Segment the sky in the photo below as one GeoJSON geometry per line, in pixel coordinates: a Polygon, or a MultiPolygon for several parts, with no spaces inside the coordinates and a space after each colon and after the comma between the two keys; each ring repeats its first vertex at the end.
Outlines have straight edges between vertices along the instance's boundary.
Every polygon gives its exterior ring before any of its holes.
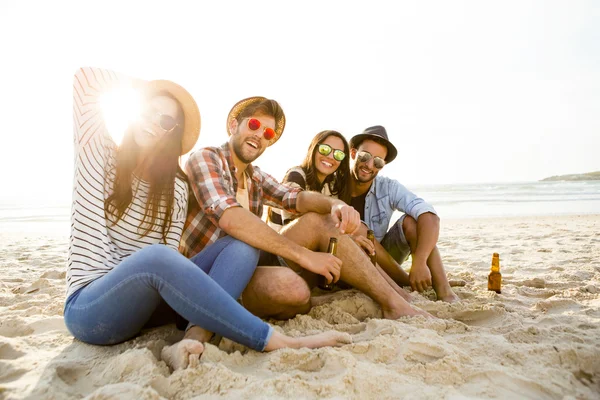
{"type": "Polygon", "coordinates": [[[600,2],[590,1],[310,1],[94,1],[49,1],[0,0],[0,106],[1,124],[0,169],[3,186],[0,200],[69,204],[73,178],[72,77],[79,66],[103,67],[142,79],[169,79],[184,85],[196,99],[203,119],[198,147],[218,145],[228,140],[225,125],[228,111],[239,99],[258,95],[276,99],[286,112],[287,124],[283,137],[254,163],[280,179],[288,168],[300,163],[313,136],[325,129],[339,130],[348,139],[371,125],[384,125],[400,156],[381,172],[407,185],[531,181],[554,175],[600,170],[600,15],[600,2]]]}

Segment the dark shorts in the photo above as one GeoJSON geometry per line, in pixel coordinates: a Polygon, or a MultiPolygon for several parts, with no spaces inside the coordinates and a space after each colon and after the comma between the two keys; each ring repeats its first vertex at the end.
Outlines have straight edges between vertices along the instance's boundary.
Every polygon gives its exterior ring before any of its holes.
{"type": "Polygon", "coordinates": [[[258,262],[258,266],[278,266],[289,267],[285,259],[280,256],[268,252],[260,249],[259,261],[258,262]]]}
{"type": "Polygon", "coordinates": [[[393,226],[389,230],[381,241],[381,244],[392,257],[401,265],[409,256],[411,254],[410,247],[402,229],[402,225],[406,214],[403,214],[393,226]]]}

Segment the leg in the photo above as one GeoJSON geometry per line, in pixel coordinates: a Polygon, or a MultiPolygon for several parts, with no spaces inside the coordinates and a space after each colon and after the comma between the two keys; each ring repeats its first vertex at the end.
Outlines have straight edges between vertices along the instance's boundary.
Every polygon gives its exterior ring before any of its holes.
{"type": "MultiPolygon", "coordinates": [[[[340,235],[330,216],[312,213],[308,213],[297,219],[282,229],[281,233],[289,239],[304,247],[314,251],[326,251],[330,237],[338,237],[338,243],[337,256],[343,261],[340,279],[368,295],[381,306],[384,317],[390,319],[395,319],[405,315],[426,315],[423,311],[412,308],[405,299],[401,296],[390,286],[372,263],[364,251],[347,235],[340,235]]],[[[300,268],[289,261],[290,266],[300,268]]]]}
{"type": "MultiPolygon", "coordinates": [[[[405,285],[408,280],[408,275],[394,259],[390,255],[376,239],[375,242],[375,249],[377,257],[377,269],[388,283],[392,286],[392,288],[402,296],[406,300],[410,302],[411,298],[408,292],[407,292],[399,286],[400,284],[405,285]]],[[[367,235],[367,226],[362,223],[358,234],[364,237],[367,235]]]]}
{"type": "MultiPolygon", "coordinates": [[[[281,334],[274,335],[273,328],[246,310],[197,266],[176,251],[163,245],[151,245],[133,254],[108,273],[81,289],[68,299],[65,309],[65,323],[75,337],[90,344],[109,345],[127,340],[136,335],[150,317],[162,298],[178,313],[194,323],[259,351],[268,351],[283,347],[340,345],[349,342],[349,336],[332,332],[305,338],[290,338],[281,334]]],[[[203,348],[201,343],[191,340],[185,340],[163,352],[167,361],[175,368],[187,365],[187,357],[191,353],[198,357],[203,348]],[[179,359],[170,358],[177,354],[179,359]]]]}
{"type": "Polygon", "coordinates": [[[262,318],[268,317],[282,320],[292,318],[298,314],[306,314],[310,309],[310,289],[306,282],[296,273],[291,269],[286,267],[268,266],[258,267],[253,277],[244,292],[242,297],[244,306],[252,313],[262,318]]]}
{"type": "MultiPolygon", "coordinates": [[[[458,296],[453,292],[449,284],[446,273],[443,266],[443,261],[436,245],[427,259],[427,265],[431,273],[433,287],[439,300],[450,302],[454,302],[459,300],[458,296]]],[[[415,219],[409,216],[406,216],[402,224],[403,235],[411,250],[411,253],[415,251],[417,244],[417,223],[415,219]]]]}
{"type": "MultiPolygon", "coordinates": [[[[256,268],[259,255],[259,251],[245,243],[238,240],[230,236],[226,236],[218,240],[190,259],[195,264],[201,269],[230,295],[233,299],[238,299],[244,289],[250,280],[256,268]]],[[[209,341],[213,335],[213,332],[189,323],[185,335],[185,339],[190,339],[205,342],[209,341]]]]}

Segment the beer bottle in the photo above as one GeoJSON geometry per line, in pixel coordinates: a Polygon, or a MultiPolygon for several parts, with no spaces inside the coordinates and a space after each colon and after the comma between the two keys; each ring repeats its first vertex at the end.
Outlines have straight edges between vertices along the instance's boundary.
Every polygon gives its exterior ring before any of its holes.
{"type": "Polygon", "coordinates": [[[493,291],[499,294],[501,293],[501,278],[499,258],[499,253],[493,253],[491,268],[491,271],[488,277],[488,290],[493,291]]]}
{"type": "MultiPolygon", "coordinates": [[[[368,230],[367,233],[367,239],[369,239],[373,244],[375,247],[375,240],[374,231],[372,230],[368,230]]],[[[375,252],[369,256],[373,265],[376,265],[376,253],[375,252]]]]}
{"type": "MultiPolygon", "coordinates": [[[[337,251],[337,238],[333,237],[330,237],[330,239],[327,252],[335,256],[337,251]]],[[[319,287],[323,290],[331,291],[333,288],[333,283],[329,284],[324,276],[320,276],[320,282],[319,287]]]]}

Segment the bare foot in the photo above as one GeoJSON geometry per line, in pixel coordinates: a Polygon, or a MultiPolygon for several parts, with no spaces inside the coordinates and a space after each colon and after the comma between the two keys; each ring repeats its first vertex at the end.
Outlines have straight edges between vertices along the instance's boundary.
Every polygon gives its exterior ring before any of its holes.
{"type": "Polygon", "coordinates": [[[185,334],[184,339],[189,339],[197,341],[201,343],[205,343],[211,340],[214,334],[213,333],[202,328],[194,325],[188,329],[185,334]]]}
{"type": "Polygon", "coordinates": [[[172,370],[187,368],[189,364],[193,366],[198,364],[200,356],[204,350],[204,346],[199,341],[188,339],[184,339],[170,346],[165,346],[161,352],[161,358],[169,365],[172,370]]]}
{"type": "Polygon", "coordinates": [[[442,295],[441,294],[437,295],[437,299],[445,302],[452,303],[459,302],[460,300],[460,298],[452,291],[450,291],[450,293],[442,295]]]}
{"type": "Polygon", "coordinates": [[[396,285],[397,287],[398,288],[394,287],[395,291],[405,300],[410,303],[411,302],[413,301],[413,298],[411,294],[402,288],[396,285]]]}

